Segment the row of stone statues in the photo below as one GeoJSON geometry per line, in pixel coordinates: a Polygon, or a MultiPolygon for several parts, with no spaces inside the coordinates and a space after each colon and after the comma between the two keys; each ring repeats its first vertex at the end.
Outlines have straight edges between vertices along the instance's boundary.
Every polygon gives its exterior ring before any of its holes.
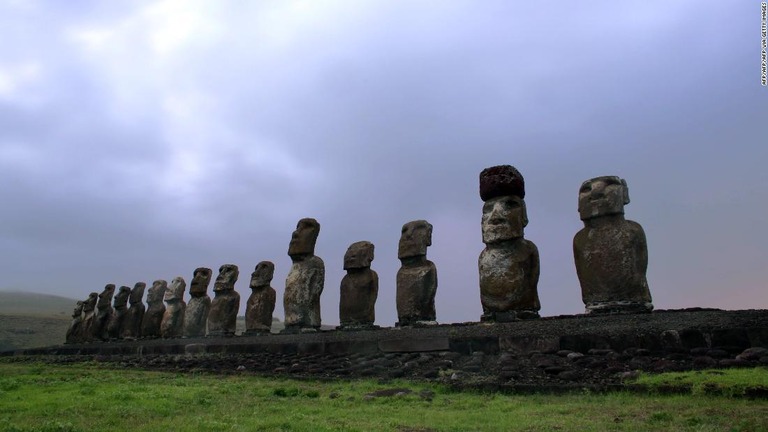
{"type": "MultiPolygon", "coordinates": [[[[189,304],[183,300],[186,283],[182,277],[174,278],[169,287],[164,280],[155,281],[147,294],[147,308],[141,303],[146,284],[138,282],[133,289],[124,286],[115,294],[115,285],[109,284],[101,294],[93,293],[84,301],[77,302],[66,340],[71,343],[100,340],[166,337],[234,336],[241,296],[233,289],[239,274],[237,265],[221,265],[215,284],[213,301],[206,293],[213,272],[207,268],[196,268],[191,284],[189,304]]],[[[624,218],[624,206],[630,202],[626,182],[616,176],[602,176],[585,181],[579,191],[578,211],[585,226],[573,240],[574,259],[587,313],[645,312],[653,309],[646,277],[647,247],[644,233],[640,225],[624,218]]],[[[523,237],[528,221],[525,200],[525,182],[519,171],[510,164],[486,168],[480,174],[480,197],[484,202],[482,216],[482,240],[486,245],[478,260],[482,321],[501,322],[537,318],[540,305],[537,289],[539,277],[539,254],[535,244],[523,237]]],[[[396,280],[397,326],[436,325],[435,299],[437,284],[436,265],[426,258],[427,247],[431,245],[432,225],[422,219],[403,225],[398,250],[401,265],[396,280]]],[[[325,269],[322,259],[313,254],[321,226],[315,219],[307,218],[299,221],[290,241],[288,253],[292,261],[284,291],[285,332],[310,332],[319,329],[321,322],[320,299],[324,287],[325,269]]],[[[378,274],[370,268],[374,257],[374,245],[366,240],[351,244],[344,257],[344,268],[347,272],[341,282],[340,329],[375,329],[375,304],[378,293],[378,274]]],[[[246,336],[270,333],[277,292],[270,286],[275,264],[263,260],[255,268],[250,281],[251,294],[246,307],[246,336]]]]}

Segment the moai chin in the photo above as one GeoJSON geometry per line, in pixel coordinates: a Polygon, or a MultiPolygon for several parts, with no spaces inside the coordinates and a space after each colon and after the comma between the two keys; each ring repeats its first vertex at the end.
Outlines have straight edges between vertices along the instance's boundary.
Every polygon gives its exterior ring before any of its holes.
{"type": "Polygon", "coordinates": [[[147,308],[143,318],[141,329],[142,338],[157,338],[161,336],[160,329],[164,313],[166,308],[163,302],[164,295],[167,289],[167,282],[164,280],[156,280],[149,289],[147,295],[147,308]]]}
{"type": "Polygon", "coordinates": [[[528,223],[526,205],[524,199],[525,194],[524,179],[517,169],[509,165],[502,165],[484,169],[480,174],[480,196],[484,202],[481,223],[482,239],[486,246],[479,256],[478,263],[481,304],[483,309],[481,321],[504,322],[539,317],[540,304],[537,289],[540,271],[538,250],[534,243],[524,238],[524,229],[528,223]]]}
{"type": "Polygon", "coordinates": [[[240,304],[240,295],[234,290],[234,286],[237,281],[239,274],[239,270],[237,266],[232,264],[225,264],[220,267],[218,275],[214,285],[214,292],[215,296],[212,302],[208,318],[208,337],[225,337],[234,336],[236,331],[236,322],[240,304]]]}
{"type": "Polygon", "coordinates": [[[166,303],[166,308],[161,322],[160,333],[163,338],[177,338],[182,337],[186,304],[183,299],[183,297],[186,287],[186,283],[182,276],[174,278],[163,296],[166,303]]]}
{"type": "Polygon", "coordinates": [[[435,264],[426,258],[427,247],[431,245],[432,225],[424,220],[417,220],[403,224],[398,250],[398,257],[401,262],[401,266],[397,273],[396,284],[396,300],[398,319],[396,326],[425,325],[436,325],[435,297],[437,288],[437,273],[435,264]]]}
{"type": "Polygon", "coordinates": [[[118,292],[114,297],[113,309],[114,309],[112,316],[108,324],[108,334],[110,340],[116,340],[121,339],[127,315],[127,304],[132,290],[126,286],[121,286],[118,292]]]}
{"type": "Polygon", "coordinates": [[[81,328],[81,332],[79,340],[83,342],[90,342],[94,340],[93,333],[94,322],[96,317],[95,312],[97,303],[99,299],[99,294],[93,291],[84,302],[83,307],[83,318],[81,328]]]}
{"type": "Polygon", "coordinates": [[[620,313],[649,312],[653,309],[652,300],[646,277],[648,259],[647,244],[644,231],[638,223],[624,219],[624,206],[630,202],[626,181],[616,176],[602,176],[585,181],[579,190],[578,211],[584,226],[574,237],[573,244],[575,264],[582,291],[582,298],[586,308],[586,313],[620,313]]]}
{"type": "Polygon", "coordinates": [[[143,282],[137,282],[134,286],[129,297],[129,306],[123,328],[121,338],[123,339],[132,340],[141,337],[141,331],[142,323],[146,308],[142,301],[144,293],[147,284],[143,282]]]}
{"type": "Polygon", "coordinates": [[[275,265],[269,261],[263,261],[257,264],[253,273],[251,274],[250,285],[252,292],[247,301],[245,320],[246,320],[246,335],[258,335],[269,334],[272,323],[272,319],[276,301],[276,292],[270,285],[273,278],[275,265]]]}
{"type": "Polygon", "coordinates": [[[112,305],[112,301],[115,289],[115,284],[107,284],[102,292],[98,295],[97,310],[96,316],[93,322],[92,335],[94,340],[106,341],[109,340],[108,325],[114,312],[112,305]]]}
{"type": "Polygon", "coordinates": [[[66,333],[65,344],[71,344],[78,343],[82,342],[81,338],[82,334],[81,330],[83,319],[83,313],[84,301],[77,301],[74,309],[72,315],[72,320],[68,329],[66,333]]]}
{"type": "Polygon", "coordinates": [[[208,268],[196,268],[193,274],[193,278],[190,284],[190,299],[187,304],[184,319],[184,326],[183,337],[204,337],[206,334],[207,322],[209,313],[211,306],[211,298],[207,295],[207,291],[212,275],[212,270],[208,268]]]}
{"type": "Polygon", "coordinates": [[[367,241],[360,241],[350,245],[344,257],[344,270],[348,271],[341,281],[339,314],[340,320],[340,329],[345,330],[370,329],[378,328],[375,324],[375,305],[378,293],[378,274],[370,268],[374,257],[374,245],[367,241]]]}
{"type": "Polygon", "coordinates": [[[313,218],[304,218],[299,221],[290,241],[288,253],[292,261],[292,265],[286,280],[286,285],[284,294],[285,328],[284,332],[289,333],[317,331],[321,325],[320,297],[324,287],[325,270],[323,260],[313,254],[320,229],[320,224],[313,218]]]}

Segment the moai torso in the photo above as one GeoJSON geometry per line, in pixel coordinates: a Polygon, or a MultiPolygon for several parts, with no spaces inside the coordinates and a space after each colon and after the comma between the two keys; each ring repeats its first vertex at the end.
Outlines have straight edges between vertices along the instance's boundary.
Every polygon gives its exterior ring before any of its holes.
{"type": "Polygon", "coordinates": [[[160,333],[163,338],[177,338],[182,337],[186,304],[183,299],[184,291],[185,293],[186,283],[183,278],[179,276],[173,279],[164,296],[164,300],[166,303],[166,308],[161,322],[160,333]]]}
{"type": "Polygon", "coordinates": [[[314,255],[314,251],[316,240],[319,234],[320,226],[315,219],[306,218],[299,221],[297,228],[293,233],[288,252],[293,262],[286,280],[286,286],[284,294],[285,326],[285,332],[308,331],[319,328],[321,324],[320,297],[324,288],[325,270],[324,263],[322,259],[314,255]]]}
{"type": "Polygon", "coordinates": [[[369,267],[374,257],[374,245],[366,241],[362,241],[351,244],[344,257],[344,268],[348,272],[341,281],[340,292],[341,290],[339,313],[341,329],[374,328],[375,316],[375,305],[378,293],[378,274],[369,267]]]}
{"type": "Polygon", "coordinates": [[[141,334],[143,338],[157,338],[161,336],[160,329],[162,319],[166,309],[163,300],[167,287],[167,283],[164,279],[153,282],[153,286],[148,290],[147,299],[147,308],[142,321],[141,334]]]}
{"type": "Polygon", "coordinates": [[[230,264],[221,265],[214,287],[215,296],[212,302],[208,318],[208,336],[234,336],[236,331],[236,322],[240,304],[240,295],[233,289],[239,274],[238,266],[230,264]]]}
{"type": "Polygon", "coordinates": [[[246,314],[246,335],[261,334],[267,334],[271,331],[272,319],[276,301],[276,292],[270,285],[274,272],[274,263],[267,261],[262,261],[256,266],[254,271],[251,276],[250,286],[252,292],[247,301],[246,314]]]}
{"type": "Polygon", "coordinates": [[[124,339],[135,339],[141,337],[141,333],[142,323],[146,308],[142,301],[146,285],[144,282],[137,282],[131,292],[129,299],[129,303],[130,305],[127,311],[121,337],[124,339]]]}
{"type": "Polygon", "coordinates": [[[203,337],[206,335],[207,321],[211,306],[211,299],[207,294],[207,290],[212,274],[211,268],[197,268],[194,272],[190,288],[190,299],[187,305],[184,320],[184,337],[203,337]]]}
{"type": "Polygon", "coordinates": [[[583,183],[579,193],[579,211],[585,227],[576,234],[573,242],[574,258],[582,292],[582,298],[588,313],[647,312],[653,309],[652,301],[646,277],[648,258],[646,238],[642,228],[638,223],[624,219],[624,205],[629,203],[628,189],[624,180],[614,176],[605,176],[592,179],[583,183]]]}
{"type": "Polygon", "coordinates": [[[85,302],[81,301],[77,301],[72,316],[72,320],[66,334],[65,343],[72,344],[82,342],[81,338],[82,334],[81,330],[83,317],[83,307],[85,302]]]}
{"type": "Polygon", "coordinates": [[[92,334],[94,340],[106,341],[109,340],[108,325],[112,317],[114,311],[111,305],[115,289],[115,284],[108,284],[99,296],[96,316],[93,322],[92,334]]]}
{"type": "Polygon", "coordinates": [[[432,225],[423,220],[408,222],[403,226],[398,251],[398,257],[401,262],[401,267],[398,271],[396,281],[396,301],[398,316],[397,326],[436,324],[435,298],[437,287],[437,275],[436,266],[426,258],[427,247],[431,245],[432,225]]]}
{"type": "Polygon", "coordinates": [[[528,222],[525,201],[524,179],[518,170],[508,164],[484,169],[480,175],[480,195],[484,202],[481,227],[483,241],[487,246],[480,254],[478,262],[481,304],[483,309],[482,321],[509,321],[520,319],[537,318],[540,305],[537,289],[539,277],[539,256],[537,248],[534,243],[524,238],[524,229],[528,222]]]}
{"type": "Polygon", "coordinates": [[[127,315],[127,304],[132,290],[126,286],[121,286],[117,294],[114,296],[113,313],[108,325],[109,340],[114,340],[121,339],[127,315]]]}
{"type": "Polygon", "coordinates": [[[81,328],[80,341],[87,342],[93,341],[93,328],[94,326],[96,305],[99,298],[99,294],[93,291],[84,302],[83,307],[83,318],[81,328]]]}

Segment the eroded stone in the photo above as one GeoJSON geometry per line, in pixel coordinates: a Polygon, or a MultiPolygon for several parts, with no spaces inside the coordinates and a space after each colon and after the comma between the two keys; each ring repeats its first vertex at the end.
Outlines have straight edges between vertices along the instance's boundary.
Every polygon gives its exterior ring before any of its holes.
{"type": "Polygon", "coordinates": [[[207,291],[212,275],[212,270],[208,268],[196,268],[193,274],[193,278],[190,285],[190,299],[187,304],[184,319],[184,326],[183,337],[205,337],[207,330],[207,321],[211,306],[211,298],[208,296],[207,291]]]}
{"type": "Polygon", "coordinates": [[[70,344],[78,343],[82,342],[82,335],[83,309],[85,302],[83,301],[77,301],[74,309],[72,315],[72,320],[66,334],[65,343],[70,344]]]}
{"type": "Polygon", "coordinates": [[[374,245],[367,241],[360,241],[349,246],[344,258],[344,268],[347,272],[341,282],[340,304],[339,313],[341,329],[363,329],[374,328],[375,316],[375,305],[378,293],[378,274],[370,268],[374,255],[374,245]]]}
{"type": "Polygon", "coordinates": [[[240,295],[235,291],[234,287],[239,275],[239,270],[237,266],[232,264],[225,264],[220,267],[218,275],[214,285],[214,292],[215,296],[212,302],[210,312],[208,318],[208,336],[234,336],[236,331],[236,325],[237,315],[240,305],[240,295]]]}
{"type": "Polygon", "coordinates": [[[142,323],[146,308],[142,301],[146,285],[144,282],[137,282],[134,286],[129,297],[129,306],[124,323],[123,330],[121,337],[124,339],[135,339],[141,337],[142,323]]]}
{"type": "Polygon", "coordinates": [[[186,283],[182,276],[174,278],[163,296],[166,303],[166,308],[161,323],[160,331],[163,338],[178,338],[183,335],[184,319],[186,306],[183,297],[186,287],[186,283]]]}
{"type": "Polygon", "coordinates": [[[97,312],[94,321],[93,319],[92,335],[93,339],[103,341],[109,340],[108,327],[109,322],[111,319],[114,311],[112,307],[112,301],[115,289],[115,284],[107,284],[102,292],[98,295],[97,312]]]}
{"type": "Polygon", "coordinates": [[[428,324],[436,323],[435,298],[437,287],[437,273],[435,264],[426,258],[427,247],[431,245],[432,225],[424,220],[410,221],[403,225],[398,250],[398,257],[401,262],[401,267],[398,271],[396,281],[396,300],[398,315],[398,321],[397,326],[428,324]]]}
{"type": "Polygon", "coordinates": [[[276,291],[270,286],[274,273],[274,264],[269,261],[263,261],[256,265],[254,272],[251,274],[250,287],[252,292],[248,299],[246,309],[246,335],[263,334],[269,333],[272,325],[276,299],[276,291]]]}
{"type": "Polygon", "coordinates": [[[156,280],[147,292],[147,308],[142,321],[141,334],[143,338],[157,338],[161,336],[160,328],[165,311],[165,307],[163,300],[167,287],[167,282],[164,280],[156,280]]]}
{"type": "Polygon", "coordinates": [[[290,241],[288,253],[293,263],[286,280],[286,286],[283,299],[285,314],[285,332],[289,333],[299,331],[303,329],[319,329],[321,322],[320,299],[324,286],[325,272],[324,263],[322,259],[314,255],[315,244],[320,230],[320,225],[315,219],[305,218],[299,221],[290,241]]]}
{"type": "Polygon", "coordinates": [[[121,339],[127,315],[128,308],[127,304],[132,290],[126,286],[121,286],[118,292],[114,297],[113,309],[113,313],[108,324],[108,334],[110,340],[114,340],[121,339]]]}

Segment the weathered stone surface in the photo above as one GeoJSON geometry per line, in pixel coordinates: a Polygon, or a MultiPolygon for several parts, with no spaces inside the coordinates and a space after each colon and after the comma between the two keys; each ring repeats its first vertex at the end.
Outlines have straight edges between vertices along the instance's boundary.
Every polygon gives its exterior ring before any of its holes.
{"type": "Polygon", "coordinates": [[[648,258],[646,237],[641,226],[635,222],[624,219],[624,205],[629,203],[628,189],[625,180],[615,176],[602,176],[585,181],[579,191],[579,205],[578,210],[585,227],[576,234],[573,241],[573,249],[576,268],[582,291],[582,297],[587,313],[644,312],[654,309],[646,277],[648,258]]]}
{"type": "Polygon", "coordinates": [[[299,221],[291,239],[288,253],[293,263],[286,280],[286,286],[283,299],[285,314],[285,333],[295,332],[301,329],[318,329],[321,324],[320,297],[324,288],[325,270],[324,263],[322,259],[314,255],[315,244],[320,230],[320,224],[314,219],[306,218],[299,221]]]}
{"type": "Polygon", "coordinates": [[[521,319],[536,318],[540,309],[537,287],[540,271],[538,250],[534,243],[524,238],[524,229],[528,223],[527,212],[524,197],[524,183],[521,175],[515,168],[508,165],[486,168],[480,175],[481,197],[484,201],[481,227],[483,241],[486,245],[478,260],[480,293],[483,310],[482,321],[507,321],[521,319]]]}
{"type": "Polygon", "coordinates": [[[113,307],[114,311],[108,324],[108,334],[110,340],[116,340],[121,338],[127,315],[127,304],[132,290],[126,286],[121,286],[118,292],[114,297],[113,307]]]}
{"type": "Polygon", "coordinates": [[[212,275],[212,269],[202,267],[195,269],[190,287],[190,299],[187,305],[184,318],[184,326],[183,337],[202,337],[206,335],[207,329],[207,321],[211,306],[211,298],[207,295],[207,291],[212,275]]]}
{"type": "Polygon", "coordinates": [[[480,174],[480,196],[483,202],[496,197],[507,196],[516,196],[522,199],[525,197],[524,179],[520,172],[514,167],[510,165],[501,165],[484,169],[480,174]]]}
{"type": "Polygon", "coordinates": [[[225,264],[220,267],[218,275],[214,285],[214,292],[215,296],[212,302],[210,312],[208,318],[208,336],[234,336],[236,329],[236,320],[240,305],[240,296],[234,289],[234,287],[239,275],[239,270],[237,266],[232,264],[225,264]]]}
{"type": "Polygon", "coordinates": [[[66,334],[65,343],[69,344],[82,342],[82,331],[83,313],[84,301],[77,301],[72,315],[72,320],[66,334]]]}
{"type": "Polygon", "coordinates": [[[186,305],[183,298],[186,287],[186,283],[182,276],[174,278],[163,296],[166,303],[166,308],[161,323],[160,333],[163,338],[177,338],[183,336],[184,321],[186,305]]]}
{"type": "Polygon", "coordinates": [[[375,320],[375,305],[378,293],[378,274],[370,268],[374,255],[374,245],[367,241],[360,241],[349,246],[344,258],[344,269],[347,273],[341,281],[340,292],[340,301],[339,316],[342,329],[359,328],[373,328],[375,320]]]}
{"type": "Polygon", "coordinates": [[[131,292],[129,302],[130,305],[127,312],[121,337],[124,339],[135,339],[141,337],[141,333],[142,323],[146,308],[142,301],[146,285],[144,282],[137,282],[131,292]]]}
{"type": "Polygon", "coordinates": [[[383,352],[417,352],[440,351],[444,351],[448,350],[450,346],[448,337],[435,337],[433,338],[409,339],[401,339],[383,340],[379,341],[379,349],[383,352]]]}
{"type": "Polygon", "coordinates": [[[97,312],[93,321],[92,332],[93,340],[97,340],[104,341],[109,340],[108,325],[113,313],[113,309],[111,305],[115,289],[115,284],[107,284],[102,292],[98,295],[97,312]]]}
{"type": "Polygon", "coordinates": [[[401,267],[398,271],[396,281],[396,302],[398,314],[398,321],[397,326],[404,326],[418,324],[436,323],[435,298],[438,283],[436,265],[426,258],[427,247],[431,245],[432,225],[424,220],[417,220],[403,224],[398,250],[398,257],[401,262],[401,267]]]}
{"type": "Polygon", "coordinates": [[[148,291],[147,298],[147,309],[142,320],[141,334],[143,338],[156,338],[161,336],[160,329],[162,319],[166,309],[163,300],[167,287],[167,282],[164,280],[156,280],[148,291]]]}
{"type": "Polygon", "coordinates": [[[276,291],[270,286],[274,273],[274,264],[269,261],[263,261],[256,265],[254,272],[251,274],[250,287],[252,292],[248,299],[246,309],[246,335],[259,334],[265,334],[270,332],[276,300],[276,291]]]}

